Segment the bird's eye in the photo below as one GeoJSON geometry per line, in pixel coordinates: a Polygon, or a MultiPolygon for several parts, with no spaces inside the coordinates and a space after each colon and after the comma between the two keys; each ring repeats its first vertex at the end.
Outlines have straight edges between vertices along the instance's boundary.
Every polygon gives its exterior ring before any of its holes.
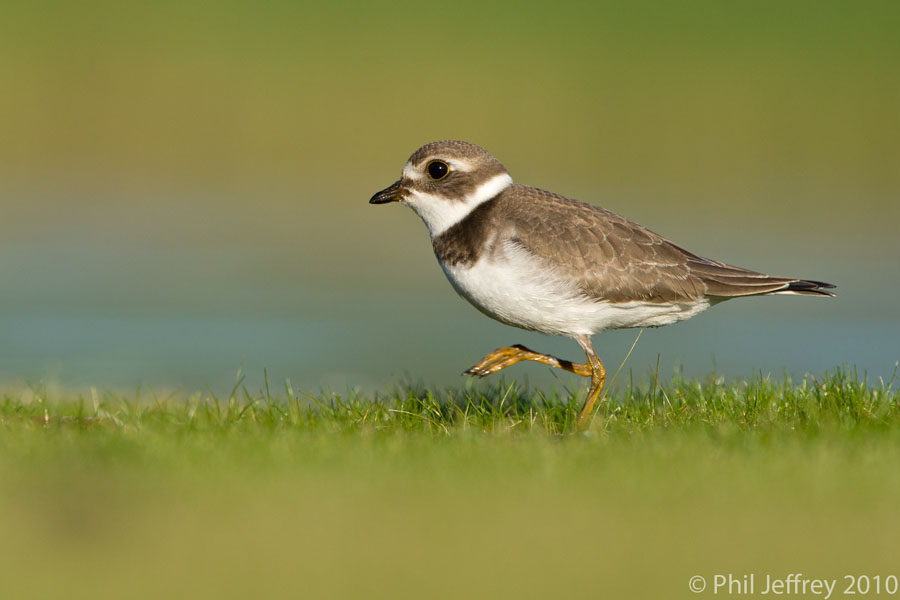
{"type": "Polygon", "coordinates": [[[440,180],[447,176],[449,172],[449,166],[444,161],[435,160],[428,163],[426,170],[430,178],[434,180],[440,180]]]}

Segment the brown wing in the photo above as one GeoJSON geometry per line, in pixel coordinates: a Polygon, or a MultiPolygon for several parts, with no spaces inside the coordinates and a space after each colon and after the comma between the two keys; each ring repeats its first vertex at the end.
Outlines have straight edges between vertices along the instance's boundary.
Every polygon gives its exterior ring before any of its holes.
{"type": "Polygon", "coordinates": [[[706,297],[720,298],[777,293],[793,293],[831,296],[830,284],[793,278],[771,276],[699,257],[670,242],[661,236],[612,212],[539,189],[516,185],[507,190],[499,197],[510,220],[510,239],[544,261],[562,275],[576,280],[584,292],[591,297],[617,302],[640,300],[651,302],[691,302],[706,297]],[[533,210],[535,203],[540,205],[541,211],[533,210]]]}

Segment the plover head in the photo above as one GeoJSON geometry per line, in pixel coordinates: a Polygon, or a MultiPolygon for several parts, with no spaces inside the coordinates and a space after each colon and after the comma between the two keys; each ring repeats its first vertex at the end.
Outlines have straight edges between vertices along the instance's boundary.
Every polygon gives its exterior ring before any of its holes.
{"type": "Polygon", "coordinates": [[[404,167],[401,179],[389,187],[375,194],[369,201],[373,204],[380,204],[396,201],[411,207],[425,223],[432,238],[436,237],[463,218],[478,205],[496,196],[513,182],[504,165],[480,146],[461,141],[436,141],[423,146],[413,153],[404,167]]]}

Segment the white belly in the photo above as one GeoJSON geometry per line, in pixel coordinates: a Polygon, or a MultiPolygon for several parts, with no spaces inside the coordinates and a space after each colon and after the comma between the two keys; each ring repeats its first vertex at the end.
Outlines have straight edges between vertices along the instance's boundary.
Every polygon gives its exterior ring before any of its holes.
{"type": "Polygon", "coordinates": [[[487,315],[507,324],[554,335],[588,335],[610,329],[637,327],[655,327],[686,319],[709,307],[708,300],[688,303],[661,303],[641,302],[615,303],[589,298],[580,291],[575,283],[558,276],[526,251],[516,245],[506,245],[503,252],[484,256],[471,267],[442,265],[448,278],[458,293],[487,315]]]}

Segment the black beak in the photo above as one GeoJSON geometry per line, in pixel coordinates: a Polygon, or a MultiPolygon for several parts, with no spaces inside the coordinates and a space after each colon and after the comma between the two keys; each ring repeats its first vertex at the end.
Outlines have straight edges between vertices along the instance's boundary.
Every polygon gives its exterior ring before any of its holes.
{"type": "Polygon", "coordinates": [[[399,199],[401,189],[400,185],[401,181],[399,180],[387,188],[375,194],[369,201],[370,204],[383,204],[400,200],[399,199]]]}

